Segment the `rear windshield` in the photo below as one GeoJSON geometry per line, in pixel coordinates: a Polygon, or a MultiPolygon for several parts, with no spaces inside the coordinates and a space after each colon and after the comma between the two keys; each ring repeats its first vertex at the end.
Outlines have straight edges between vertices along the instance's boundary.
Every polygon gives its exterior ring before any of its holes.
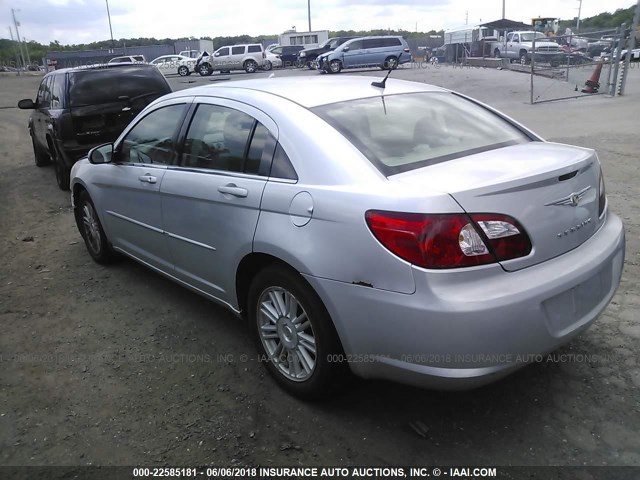
{"type": "Polygon", "coordinates": [[[424,93],[399,94],[369,98],[318,106],[311,110],[340,132],[372,162],[386,176],[480,152],[531,141],[525,133],[490,111],[455,94],[444,92],[428,92],[424,93]]]}
{"type": "Polygon", "coordinates": [[[143,100],[147,103],[171,91],[166,81],[161,73],[153,67],[127,66],[122,66],[115,68],[105,68],[74,72],[69,75],[69,85],[70,107],[75,107],[111,103],[119,101],[128,101],[143,100]]]}

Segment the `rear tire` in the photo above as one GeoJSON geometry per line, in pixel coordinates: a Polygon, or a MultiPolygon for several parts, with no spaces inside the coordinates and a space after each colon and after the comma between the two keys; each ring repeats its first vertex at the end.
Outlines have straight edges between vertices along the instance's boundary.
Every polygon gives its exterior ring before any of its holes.
{"type": "Polygon", "coordinates": [[[258,63],[253,60],[248,60],[243,64],[244,68],[247,73],[254,73],[256,72],[258,68],[258,63]]]}
{"type": "Polygon", "coordinates": [[[331,319],[322,302],[310,285],[298,274],[293,271],[274,264],[257,273],[250,286],[247,307],[248,319],[251,332],[264,365],[280,386],[293,395],[305,399],[316,399],[325,397],[342,384],[348,373],[348,365],[344,358],[343,350],[331,319]]]}
{"type": "Polygon", "coordinates": [[[496,48],[494,51],[494,58],[502,58],[499,49],[496,48]]]}
{"type": "Polygon", "coordinates": [[[49,155],[43,152],[37,145],[32,135],[32,142],[34,153],[36,167],[43,167],[48,165],[51,163],[51,159],[49,155]]]}
{"type": "Polygon", "coordinates": [[[54,169],[57,184],[60,189],[64,191],[68,191],[70,184],[70,170],[64,163],[64,161],[58,153],[52,141],[48,140],[49,150],[54,169]]]}
{"type": "Polygon", "coordinates": [[[190,72],[189,71],[188,67],[184,66],[180,66],[178,69],[178,74],[181,76],[188,76],[190,72]]]}
{"type": "Polygon", "coordinates": [[[382,66],[383,69],[387,70],[392,69],[390,70],[394,70],[398,68],[398,60],[395,56],[391,56],[386,58],[382,66]]]}
{"type": "Polygon", "coordinates": [[[529,63],[529,59],[527,54],[526,51],[521,51],[520,54],[520,61],[521,65],[525,66],[529,63]]]}
{"type": "Polygon", "coordinates": [[[79,195],[75,209],[76,223],[88,251],[91,256],[97,263],[104,264],[112,263],[117,257],[108,241],[97,214],[93,203],[87,191],[83,190],[79,195]]]}

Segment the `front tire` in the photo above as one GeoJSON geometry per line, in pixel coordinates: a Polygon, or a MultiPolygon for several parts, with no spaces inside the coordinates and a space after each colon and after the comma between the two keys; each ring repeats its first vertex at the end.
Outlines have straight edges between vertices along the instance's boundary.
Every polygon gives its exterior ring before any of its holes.
{"type": "Polygon", "coordinates": [[[341,72],[342,68],[342,64],[340,60],[332,60],[329,64],[329,73],[336,74],[341,72]]]}
{"type": "Polygon", "coordinates": [[[527,54],[525,51],[521,51],[520,54],[520,61],[521,65],[525,66],[529,63],[529,59],[527,54]]]}
{"type": "Polygon", "coordinates": [[[83,190],[79,195],[75,210],[76,222],[85,243],[87,249],[92,258],[98,263],[103,264],[111,263],[115,260],[116,256],[106,237],[93,203],[87,191],[83,190]]]}
{"type": "Polygon", "coordinates": [[[329,315],[320,299],[310,286],[299,274],[280,266],[270,266],[259,272],[252,282],[249,291],[247,309],[250,328],[263,362],[269,372],[279,384],[283,388],[295,396],[306,399],[316,399],[326,395],[340,384],[348,371],[340,342],[329,315]]]}
{"type": "Polygon", "coordinates": [[[498,58],[498,59],[502,58],[499,49],[496,48],[494,51],[494,58],[498,58]]]}
{"type": "Polygon", "coordinates": [[[180,66],[178,69],[178,73],[179,75],[184,77],[189,75],[189,71],[188,67],[184,66],[180,66]]]}
{"type": "Polygon", "coordinates": [[[209,76],[213,73],[213,69],[211,67],[208,63],[205,63],[198,66],[198,73],[202,76],[209,76]]]}
{"type": "Polygon", "coordinates": [[[269,71],[272,70],[273,66],[271,62],[272,61],[266,60],[263,66],[263,68],[265,71],[269,71]]]}

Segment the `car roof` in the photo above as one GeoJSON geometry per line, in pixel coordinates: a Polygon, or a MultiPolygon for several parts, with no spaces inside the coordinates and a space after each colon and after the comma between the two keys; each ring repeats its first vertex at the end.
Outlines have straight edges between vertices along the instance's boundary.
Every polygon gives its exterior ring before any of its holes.
{"type": "Polygon", "coordinates": [[[156,67],[152,65],[145,63],[115,62],[117,63],[109,63],[99,64],[85,65],[81,66],[57,69],[52,72],[48,74],[59,73],[75,72],[93,70],[102,70],[107,69],[122,68],[126,67],[131,68],[146,68],[155,69],[156,67]]]}
{"type": "MultiPolygon", "coordinates": [[[[324,76],[314,77],[291,77],[269,78],[236,81],[223,84],[210,85],[181,90],[163,97],[164,99],[188,95],[199,96],[223,96],[231,99],[235,89],[239,95],[252,91],[257,95],[273,95],[296,103],[306,108],[312,108],[316,106],[357,99],[381,96],[382,89],[370,85],[374,81],[380,81],[380,77],[358,76],[346,76],[339,78],[324,76]]],[[[425,92],[448,92],[448,90],[431,85],[389,78],[384,89],[384,95],[425,92]]]]}

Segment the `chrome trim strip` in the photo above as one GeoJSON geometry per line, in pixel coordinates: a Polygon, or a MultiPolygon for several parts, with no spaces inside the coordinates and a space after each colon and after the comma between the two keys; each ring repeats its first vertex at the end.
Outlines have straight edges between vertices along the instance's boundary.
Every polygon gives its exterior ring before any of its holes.
{"type": "Polygon", "coordinates": [[[170,237],[173,238],[201,247],[207,249],[214,251],[216,251],[216,248],[214,247],[197,241],[168,232],[163,232],[170,237]]]}
{"type": "Polygon", "coordinates": [[[151,230],[157,233],[170,236],[169,237],[184,241],[209,250],[216,251],[216,248],[212,246],[166,231],[163,230],[138,221],[122,215],[112,211],[105,211],[109,214],[123,220],[128,221],[134,224],[151,230]]]}
{"type": "Polygon", "coordinates": [[[157,228],[122,215],[112,211],[106,211],[106,213],[115,217],[123,220],[128,221],[144,228],[146,228],[158,233],[162,234],[166,233],[162,230],[157,228]]]}

